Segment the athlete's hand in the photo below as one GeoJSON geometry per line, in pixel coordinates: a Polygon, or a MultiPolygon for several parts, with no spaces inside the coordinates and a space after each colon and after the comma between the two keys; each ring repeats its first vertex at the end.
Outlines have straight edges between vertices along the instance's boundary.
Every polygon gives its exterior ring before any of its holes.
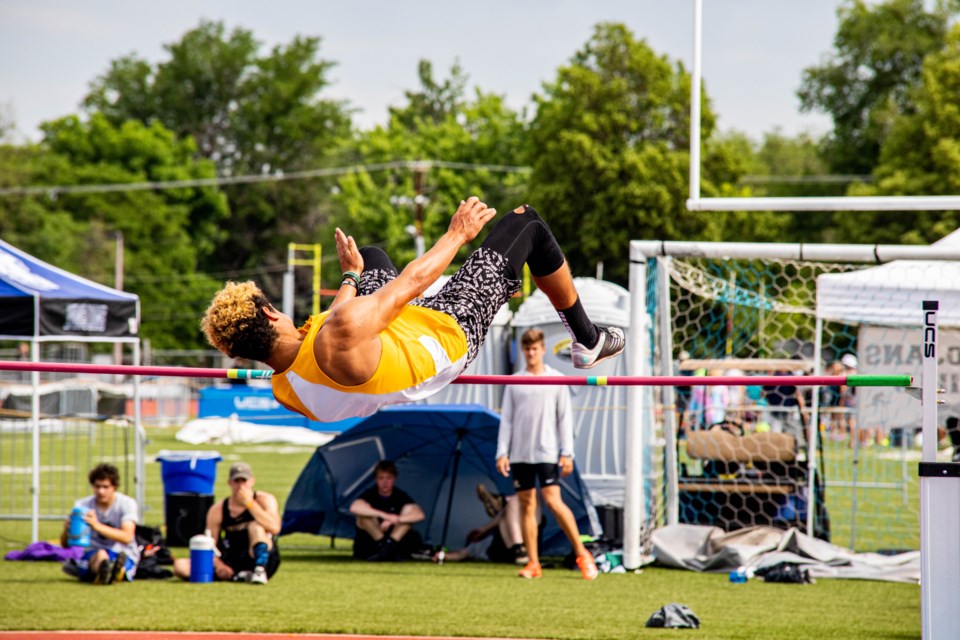
{"type": "Polygon", "coordinates": [[[462,201],[450,222],[449,232],[458,238],[463,245],[473,240],[479,233],[485,224],[496,215],[496,210],[488,207],[475,196],[471,196],[466,201],[462,201]]]}
{"type": "Polygon", "coordinates": [[[509,458],[506,456],[502,456],[496,460],[496,467],[498,472],[505,477],[508,477],[510,473],[510,467],[509,458]]]}
{"type": "Polygon", "coordinates": [[[363,259],[352,236],[345,235],[340,228],[336,228],[335,235],[337,250],[340,261],[342,273],[350,271],[361,274],[364,266],[363,259]]]}
{"type": "Polygon", "coordinates": [[[568,456],[561,456],[559,459],[558,464],[560,468],[560,477],[567,477],[573,472],[574,466],[572,458],[568,456]]]}

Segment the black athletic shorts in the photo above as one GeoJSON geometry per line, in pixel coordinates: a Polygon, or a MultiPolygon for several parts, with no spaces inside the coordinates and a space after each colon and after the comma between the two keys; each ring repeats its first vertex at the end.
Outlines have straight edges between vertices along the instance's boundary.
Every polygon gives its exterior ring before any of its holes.
{"type": "Polygon", "coordinates": [[[560,466],[556,463],[510,463],[515,491],[522,491],[536,489],[538,480],[541,488],[558,484],[560,476],[560,466]]]}

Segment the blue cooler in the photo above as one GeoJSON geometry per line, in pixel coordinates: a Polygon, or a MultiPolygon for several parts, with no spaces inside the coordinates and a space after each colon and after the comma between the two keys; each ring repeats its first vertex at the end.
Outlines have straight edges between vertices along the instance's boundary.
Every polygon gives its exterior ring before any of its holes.
{"type": "Polygon", "coordinates": [[[164,488],[164,504],[167,544],[171,546],[188,546],[191,537],[204,532],[207,511],[214,502],[214,489],[217,463],[223,459],[217,451],[176,451],[162,450],[157,457],[161,465],[161,472],[164,488]]]}
{"type": "Polygon", "coordinates": [[[191,565],[189,579],[190,582],[199,583],[209,583],[214,581],[214,565],[213,561],[215,542],[212,537],[204,533],[191,537],[189,541],[190,557],[191,565]]]}

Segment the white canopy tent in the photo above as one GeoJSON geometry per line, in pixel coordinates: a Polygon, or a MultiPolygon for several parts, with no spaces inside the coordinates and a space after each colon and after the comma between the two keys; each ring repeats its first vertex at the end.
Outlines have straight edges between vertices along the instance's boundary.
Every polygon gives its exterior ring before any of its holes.
{"type": "MultiPolygon", "coordinates": [[[[897,260],[882,265],[852,272],[823,274],[817,277],[817,300],[816,311],[818,320],[832,320],[847,324],[893,326],[917,326],[919,322],[918,310],[923,300],[939,300],[941,304],[938,319],[941,327],[960,327],[960,262],[929,260],[897,260]]],[[[960,229],[932,244],[938,248],[960,248],[960,229]]]]}

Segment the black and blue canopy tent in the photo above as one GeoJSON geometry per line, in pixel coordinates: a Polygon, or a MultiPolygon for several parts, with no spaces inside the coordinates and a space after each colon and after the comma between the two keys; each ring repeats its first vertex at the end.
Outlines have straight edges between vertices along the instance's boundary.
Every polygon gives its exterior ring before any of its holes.
{"type": "MultiPolygon", "coordinates": [[[[139,297],[133,294],[119,291],[73,274],[49,264],[0,240],[0,304],[4,310],[0,317],[0,340],[26,342],[31,345],[31,361],[40,362],[40,344],[46,342],[86,342],[130,344],[133,349],[133,364],[139,364],[139,297]]],[[[31,405],[32,427],[32,500],[31,517],[33,542],[38,539],[40,483],[39,473],[40,423],[39,399],[40,395],[40,372],[32,372],[33,397],[31,405]]],[[[139,378],[134,378],[135,419],[137,435],[136,460],[136,498],[141,505],[144,499],[144,466],[139,406],[139,378]]]]}
{"type": "MultiPolygon", "coordinates": [[[[514,494],[512,483],[496,471],[495,458],[500,416],[480,405],[405,405],[385,408],[360,422],[318,449],[301,473],[286,502],[282,527],[282,534],[298,532],[347,538],[354,537],[354,517],[349,511],[350,504],[372,485],[374,466],[381,460],[394,460],[399,472],[397,486],[407,492],[425,512],[426,520],[417,526],[425,542],[433,546],[455,548],[463,545],[467,533],[488,519],[476,494],[476,485],[483,482],[493,493],[514,494]]],[[[560,481],[563,499],[573,512],[581,533],[598,536],[602,533],[588,490],[576,471],[560,481]]],[[[570,550],[569,543],[550,513],[543,533],[542,554],[561,555],[570,550]]]]}

